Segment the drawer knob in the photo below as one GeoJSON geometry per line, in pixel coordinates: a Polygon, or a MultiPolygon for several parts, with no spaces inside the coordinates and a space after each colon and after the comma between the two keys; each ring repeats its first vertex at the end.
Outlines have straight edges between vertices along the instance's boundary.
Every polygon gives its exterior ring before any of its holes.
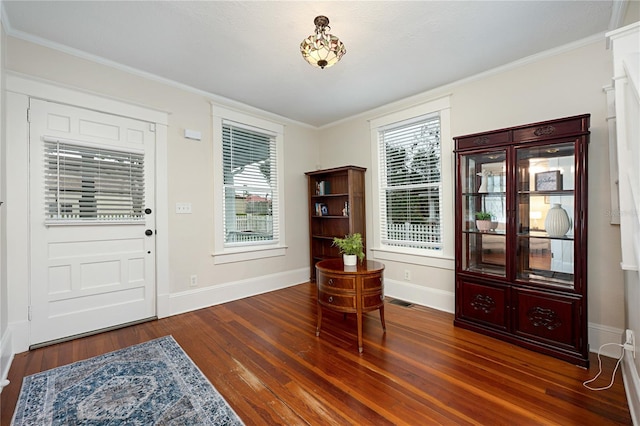
{"type": "Polygon", "coordinates": [[[329,279],[328,283],[331,285],[333,284],[333,279],[329,279]]]}
{"type": "Polygon", "coordinates": [[[384,295],[381,294],[380,296],[380,300],[384,300],[384,295]]]}
{"type": "Polygon", "coordinates": [[[328,302],[332,303],[333,302],[333,298],[331,295],[328,299],[328,302]]]}

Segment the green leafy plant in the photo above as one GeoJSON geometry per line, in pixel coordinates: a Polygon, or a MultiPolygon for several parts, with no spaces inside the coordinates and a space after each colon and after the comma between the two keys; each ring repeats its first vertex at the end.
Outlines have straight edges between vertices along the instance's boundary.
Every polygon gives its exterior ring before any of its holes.
{"type": "Polygon", "coordinates": [[[475,213],[476,220],[488,220],[490,221],[492,216],[491,213],[480,211],[475,213]]]}
{"type": "Polygon", "coordinates": [[[333,245],[337,247],[340,251],[340,253],[350,255],[356,255],[361,262],[365,257],[362,237],[360,233],[355,233],[347,235],[343,238],[334,237],[333,241],[333,245]]]}

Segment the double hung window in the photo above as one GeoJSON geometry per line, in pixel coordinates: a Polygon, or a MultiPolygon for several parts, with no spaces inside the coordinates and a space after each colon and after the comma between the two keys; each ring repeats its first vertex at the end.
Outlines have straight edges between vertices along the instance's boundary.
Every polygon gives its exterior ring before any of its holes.
{"type": "Polygon", "coordinates": [[[376,208],[374,239],[375,250],[379,250],[378,257],[384,258],[383,251],[414,255],[449,256],[453,249],[451,240],[446,231],[452,232],[453,209],[451,194],[453,190],[449,128],[449,114],[448,97],[371,121],[372,143],[375,143],[373,169],[376,176],[374,191],[376,208]]]}
{"type": "Polygon", "coordinates": [[[223,108],[214,108],[215,183],[218,181],[215,211],[215,252],[216,262],[221,263],[280,255],[284,246],[282,186],[283,126],[223,108]]]}
{"type": "Polygon", "coordinates": [[[222,128],[224,187],[224,241],[226,246],[254,244],[258,242],[272,242],[278,240],[278,208],[277,178],[276,140],[275,135],[260,129],[251,128],[223,120],[222,128]]]}
{"type": "Polygon", "coordinates": [[[440,132],[440,114],[432,114],[397,123],[378,130],[379,144],[380,196],[379,200],[381,224],[381,240],[384,245],[439,250],[442,246],[441,229],[441,212],[440,207],[442,188],[440,132]]]}

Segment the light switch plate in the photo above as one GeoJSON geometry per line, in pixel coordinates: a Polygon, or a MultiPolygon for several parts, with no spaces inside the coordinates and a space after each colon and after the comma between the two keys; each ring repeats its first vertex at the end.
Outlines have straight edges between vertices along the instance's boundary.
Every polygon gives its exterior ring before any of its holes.
{"type": "Polygon", "coordinates": [[[192,212],[192,207],[191,203],[176,203],[176,213],[179,214],[191,214],[192,212]]]}

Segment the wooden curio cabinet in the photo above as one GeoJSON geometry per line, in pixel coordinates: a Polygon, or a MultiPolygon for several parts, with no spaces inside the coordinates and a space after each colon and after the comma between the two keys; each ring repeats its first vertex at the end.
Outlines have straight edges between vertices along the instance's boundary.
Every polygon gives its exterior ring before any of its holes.
{"type": "Polygon", "coordinates": [[[583,366],[588,368],[587,311],[587,151],[589,137],[589,114],[480,133],[456,137],[456,301],[455,325],[488,335],[583,366]],[[476,223],[476,212],[485,212],[491,215],[488,229],[476,223]]]}
{"type": "Polygon", "coordinates": [[[365,196],[365,176],[366,168],[354,166],[345,166],[343,167],[306,172],[308,180],[310,249],[310,281],[315,281],[316,270],[315,265],[318,261],[330,258],[342,257],[337,248],[332,245],[334,237],[343,237],[348,234],[361,233],[366,253],[365,196]]]}

